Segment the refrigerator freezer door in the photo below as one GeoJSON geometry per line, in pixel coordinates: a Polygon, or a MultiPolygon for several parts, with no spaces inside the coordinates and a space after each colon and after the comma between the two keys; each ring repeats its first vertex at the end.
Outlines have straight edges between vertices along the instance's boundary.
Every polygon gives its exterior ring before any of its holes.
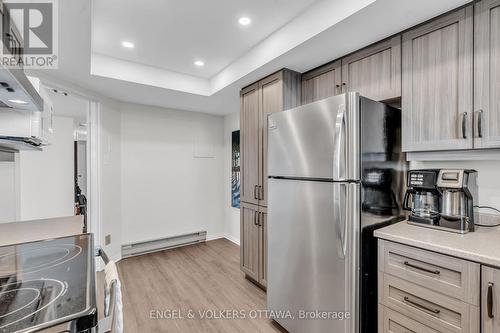
{"type": "Polygon", "coordinates": [[[289,311],[294,318],[275,318],[276,321],[291,333],[298,333],[302,332],[315,333],[333,332],[338,333],[357,332],[358,311],[356,305],[358,278],[357,250],[359,242],[359,184],[283,179],[269,179],[268,237],[268,309],[274,311],[289,311]],[[329,315],[331,319],[304,319],[304,315],[318,310],[321,315],[329,315]],[[351,319],[340,320],[332,318],[344,314],[348,312],[351,319]]]}
{"type": "Polygon", "coordinates": [[[360,180],[359,163],[360,150],[359,137],[360,122],[359,109],[359,95],[355,92],[332,97],[283,112],[276,113],[269,116],[268,127],[268,174],[273,177],[308,178],[333,180],[337,181],[360,180]]]}

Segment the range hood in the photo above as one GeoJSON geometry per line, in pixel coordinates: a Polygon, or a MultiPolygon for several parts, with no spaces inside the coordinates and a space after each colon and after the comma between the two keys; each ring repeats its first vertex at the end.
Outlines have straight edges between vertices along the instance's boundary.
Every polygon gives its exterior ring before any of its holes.
{"type": "Polygon", "coordinates": [[[41,150],[41,146],[50,142],[52,132],[53,114],[52,108],[44,89],[39,79],[27,77],[22,67],[23,51],[23,41],[12,20],[6,20],[7,12],[0,0],[0,24],[1,30],[0,46],[3,51],[2,58],[11,58],[15,60],[11,62],[20,66],[5,66],[5,60],[0,61],[0,149],[9,151],[30,150],[41,150]],[[10,26],[5,23],[10,21],[10,26]]]}
{"type": "Polygon", "coordinates": [[[0,113],[6,108],[9,109],[15,109],[19,111],[34,112],[43,112],[43,99],[27,77],[22,69],[7,68],[2,65],[0,68],[0,113]]]}
{"type": "Polygon", "coordinates": [[[9,11],[4,8],[4,4],[0,1],[1,36],[0,41],[3,52],[0,64],[0,109],[5,108],[13,108],[17,110],[32,112],[43,112],[43,99],[26,76],[22,67],[24,45],[22,37],[12,20],[8,18],[9,11]],[[15,60],[12,66],[5,66],[6,58],[15,60]],[[13,65],[19,64],[17,67],[13,65]]]}

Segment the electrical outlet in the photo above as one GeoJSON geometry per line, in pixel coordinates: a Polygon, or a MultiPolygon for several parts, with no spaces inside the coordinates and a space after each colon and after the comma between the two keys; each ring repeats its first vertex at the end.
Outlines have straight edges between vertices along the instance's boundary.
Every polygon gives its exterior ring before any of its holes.
{"type": "Polygon", "coordinates": [[[109,245],[111,242],[111,235],[106,235],[105,238],[105,245],[109,245]]]}

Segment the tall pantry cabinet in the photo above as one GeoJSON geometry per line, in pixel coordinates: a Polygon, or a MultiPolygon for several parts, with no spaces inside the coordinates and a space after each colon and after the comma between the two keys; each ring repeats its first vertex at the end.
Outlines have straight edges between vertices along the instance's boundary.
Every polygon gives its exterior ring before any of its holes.
{"type": "Polygon", "coordinates": [[[241,199],[240,220],[240,242],[241,254],[240,265],[243,272],[250,278],[261,285],[266,287],[267,236],[267,118],[269,114],[285,110],[300,105],[301,93],[301,75],[288,69],[284,69],[242,89],[240,93],[240,122],[241,174],[240,195],[241,199]]]}

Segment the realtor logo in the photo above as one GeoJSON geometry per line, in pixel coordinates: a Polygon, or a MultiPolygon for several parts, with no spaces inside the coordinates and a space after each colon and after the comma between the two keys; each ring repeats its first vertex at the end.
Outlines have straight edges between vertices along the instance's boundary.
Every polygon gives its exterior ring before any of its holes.
{"type": "Polygon", "coordinates": [[[6,65],[34,68],[57,68],[57,45],[58,39],[57,30],[57,0],[5,0],[4,5],[3,28],[2,35],[3,47],[2,62],[5,66],[5,58],[9,58],[9,63],[6,65]]]}

